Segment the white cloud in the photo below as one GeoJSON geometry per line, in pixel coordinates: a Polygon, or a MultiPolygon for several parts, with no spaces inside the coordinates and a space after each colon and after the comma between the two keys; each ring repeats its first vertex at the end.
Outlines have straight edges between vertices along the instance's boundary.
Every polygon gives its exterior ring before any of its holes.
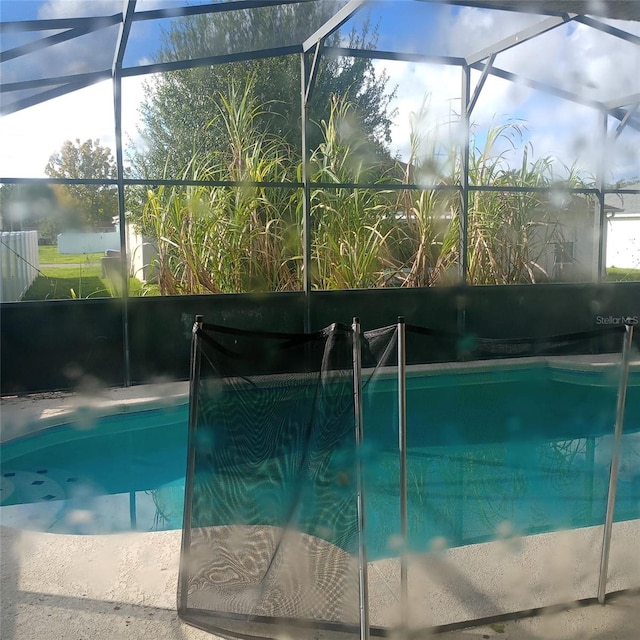
{"type": "Polygon", "coordinates": [[[397,84],[397,94],[392,107],[398,110],[393,126],[391,149],[394,154],[398,152],[401,158],[407,160],[410,149],[410,140],[412,121],[417,125],[415,117],[425,104],[427,118],[419,122],[422,135],[431,135],[441,140],[449,133],[446,126],[460,110],[460,99],[461,79],[460,70],[456,67],[442,65],[379,61],[374,64],[376,71],[386,70],[390,77],[389,86],[393,87],[397,84]]]}
{"type": "Polygon", "coordinates": [[[490,11],[474,7],[462,7],[455,13],[451,10],[441,13],[442,21],[438,30],[438,46],[444,55],[470,55],[482,50],[488,46],[543,20],[543,17],[518,12],[490,11]]]}
{"type": "MultiPolygon", "coordinates": [[[[38,13],[40,19],[47,19],[75,17],[107,16],[122,12],[125,5],[124,0],[46,0],[41,6],[38,13]]],[[[144,11],[167,7],[171,8],[176,6],[175,0],[138,0],[136,4],[136,11],[144,11]]]]}
{"type": "Polygon", "coordinates": [[[606,24],[635,35],[640,36],[640,21],[629,21],[617,20],[602,18],[597,17],[597,20],[606,24]]]}
{"type": "MultiPolygon", "coordinates": [[[[569,22],[497,55],[496,66],[535,79],[551,83],[562,89],[574,91],[587,98],[605,101],[640,91],[640,47],[580,23],[569,22]]],[[[463,43],[466,56],[519,31],[526,26],[542,22],[543,16],[533,17],[515,12],[497,12],[465,7],[440,25],[439,32],[442,47],[447,47],[447,43],[463,43]]],[[[640,31],[640,23],[617,21],[606,21],[623,30],[635,33],[640,31]]]]}
{"type": "MultiPolygon", "coordinates": [[[[496,66],[578,93],[588,99],[605,101],[640,92],[640,47],[581,24],[571,23],[504,52],[497,57],[496,66]]],[[[522,84],[491,77],[486,82],[471,118],[478,131],[518,118],[527,126],[522,142],[531,141],[535,158],[551,156],[568,165],[577,164],[585,174],[594,174],[604,150],[599,140],[599,118],[597,110],[532,89],[522,84]]],[[[399,150],[402,158],[407,159],[410,126],[409,114],[417,110],[426,94],[431,94],[432,120],[427,125],[444,120],[451,111],[460,112],[460,71],[453,67],[379,62],[375,66],[386,67],[392,82],[399,82],[396,105],[399,111],[393,138],[392,151],[399,150]]],[[[491,12],[474,8],[461,8],[455,12],[442,12],[443,22],[439,26],[438,33],[443,52],[460,54],[461,42],[467,53],[477,51],[544,18],[505,12],[491,12]]],[[[639,164],[627,154],[623,159],[617,153],[614,175],[634,174],[639,164]]],[[[633,32],[640,31],[640,24],[617,21],[614,26],[633,32]]],[[[475,70],[472,74],[472,91],[480,75],[475,70]]],[[[513,162],[520,162],[521,152],[512,155],[513,162]]]]}
{"type": "Polygon", "coordinates": [[[589,99],[606,102],[640,90],[640,47],[600,32],[584,25],[561,27],[498,56],[497,65],[513,71],[518,70],[525,76],[546,82],[589,99]]]}
{"type": "MultiPolygon", "coordinates": [[[[99,139],[102,146],[107,146],[115,154],[115,132],[112,81],[106,81],[0,118],[0,137],[3,141],[0,151],[0,176],[37,178],[45,177],[44,168],[50,156],[61,148],[65,140],[76,140],[99,139]]],[[[131,78],[123,81],[123,142],[126,146],[127,136],[136,137],[137,109],[142,93],[140,78],[131,78]]]]}
{"type": "Polygon", "coordinates": [[[82,17],[105,16],[112,15],[122,11],[124,4],[122,0],[49,0],[41,5],[38,14],[40,19],[50,19],[74,17],[82,17]]]}

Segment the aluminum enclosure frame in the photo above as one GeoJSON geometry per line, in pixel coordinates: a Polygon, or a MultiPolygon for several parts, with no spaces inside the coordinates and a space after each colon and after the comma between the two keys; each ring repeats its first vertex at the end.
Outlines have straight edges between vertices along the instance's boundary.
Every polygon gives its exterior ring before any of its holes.
{"type": "MultiPolygon", "coordinates": [[[[272,0],[242,0],[136,12],[137,0],[123,0],[122,11],[110,16],[14,22],[0,22],[0,33],[60,30],[57,34],[1,52],[0,61],[27,58],[29,54],[83,35],[119,25],[119,32],[114,52],[111,68],[83,74],[31,79],[1,84],[0,93],[8,95],[26,89],[42,89],[41,93],[2,107],[1,114],[6,115],[110,78],[113,84],[117,179],[99,183],[118,187],[121,253],[126,254],[124,187],[145,184],[200,184],[212,186],[237,186],[237,183],[162,180],[144,181],[124,178],[123,165],[122,116],[122,79],[130,77],[237,61],[286,55],[299,55],[301,62],[301,102],[303,115],[312,92],[317,64],[321,56],[351,56],[382,60],[397,60],[438,63],[460,67],[462,77],[463,123],[467,140],[462,149],[462,184],[449,187],[461,193],[461,248],[460,281],[464,286],[467,272],[467,225],[469,193],[491,188],[468,184],[470,117],[487,78],[493,76],[520,83],[546,93],[595,109],[601,115],[603,136],[607,135],[606,127],[609,116],[620,121],[612,137],[618,137],[626,126],[640,131],[640,92],[619,98],[594,101],[552,85],[517,75],[495,66],[496,55],[570,22],[578,22],[640,47],[640,37],[606,23],[599,17],[640,20],[640,12],[635,2],[618,0],[599,7],[608,14],[595,17],[586,12],[599,10],[589,2],[568,0],[561,2],[544,0],[532,3],[509,0],[413,0],[420,2],[534,13],[550,16],[534,27],[517,32],[463,58],[411,55],[391,51],[361,50],[325,46],[325,40],[355,14],[369,4],[371,0],[349,0],[324,24],[300,44],[125,68],[124,60],[130,32],[134,23],[163,18],[189,16],[258,8],[273,5],[272,0]],[[470,80],[471,70],[481,71],[481,78],[472,94],[470,80]]],[[[310,206],[311,186],[308,169],[309,151],[307,143],[308,118],[304,115],[302,138],[302,182],[285,182],[272,185],[303,189],[303,252],[304,292],[307,299],[313,295],[310,278],[311,240],[310,206]]],[[[619,193],[604,187],[604,165],[596,177],[597,189],[587,191],[598,198],[599,230],[596,282],[600,282],[604,267],[605,193],[619,193]]],[[[131,383],[127,292],[125,284],[122,334],[125,353],[125,385],[131,383]]],[[[29,179],[0,175],[1,183],[93,184],[97,180],[29,179]]],[[[311,330],[311,305],[308,301],[305,328],[311,330]]],[[[278,0],[281,5],[304,3],[314,0],[278,0]]],[[[425,185],[402,185],[409,189],[424,189],[425,185]]],[[[331,184],[331,188],[352,187],[357,185],[331,184]]],[[[588,193],[584,190],[570,190],[570,193],[588,193]]],[[[518,192],[518,187],[500,189],[518,192]]],[[[638,193],[631,189],[623,193],[638,193]]]]}

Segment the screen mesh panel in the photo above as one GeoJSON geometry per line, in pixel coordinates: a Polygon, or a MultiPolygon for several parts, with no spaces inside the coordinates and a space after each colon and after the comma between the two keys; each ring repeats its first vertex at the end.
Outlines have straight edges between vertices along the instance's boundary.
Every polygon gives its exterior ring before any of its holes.
{"type": "MultiPolygon", "coordinates": [[[[364,435],[363,457],[364,465],[364,484],[366,504],[366,526],[365,536],[369,561],[374,561],[380,558],[399,555],[400,549],[400,460],[398,446],[398,382],[397,325],[365,332],[362,344],[363,351],[362,392],[364,435]]],[[[370,580],[370,589],[375,587],[370,580]]]]}
{"type": "Polygon", "coordinates": [[[318,333],[305,335],[253,334],[205,325],[195,336],[200,370],[193,383],[188,472],[178,608],[186,618],[193,611],[201,620],[206,611],[224,628],[224,618],[244,617],[256,621],[309,621],[341,626],[358,624],[358,534],[356,504],[355,441],[351,328],[334,325],[318,333]]]}
{"type": "MultiPolygon", "coordinates": [[[[250,638],[316,638],[317,629],[330,629],[335,638],[357,635],[368,625],[374,634],[421,634],[433,629],[594,597],[597,591],[613,443],[621,385],[627,384],[620,361],[624,327],[538,338],[493,339],[414,326],[400,319],[397,325],[366,331],[335,324],[314,334],[272,334],[204,325],[194,333],[190,436],[178,608],[183,619],[212,632],[250,638]]],[[[638,519],[636,476],[633,464],[638,423],[637,395],[631,395],[627,407],[628,428],[618,484],[616,521],[638,519]]]]}
{"type": "MultiPolygon", "coordinates": [[[[611,439],[615,422],[623,332],[617,329],[531,339],[499,340],[451,334],[444,337],[457,347],[458,361],[425,366],[414,364],[407,368],[407,435],[410,625],[415,629],[539,608],[595,596],[608,492],[611,439]],[[592,358],[576,358],[574,354],[589,354],[592,341],[611,341],[613,355],[599,368],[592,358]]],[[[407,357],[428,351],[434,332],[407,325],[407,357]]]]}

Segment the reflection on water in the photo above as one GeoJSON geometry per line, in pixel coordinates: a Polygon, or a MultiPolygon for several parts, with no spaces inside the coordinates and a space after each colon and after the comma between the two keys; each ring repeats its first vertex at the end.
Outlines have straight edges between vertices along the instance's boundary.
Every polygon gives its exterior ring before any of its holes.
{"type": "MultiPolygon", "coordinates": [[[[409,546],[416,551],[425,551],[431,548],[434,539],[444,538],[450,547],[493,539],[504,523],[508,523],[514,534],[529,534],[602,524],[605,516],[611,454],[611,436],[550,442],[519,442],[453,447],[440,447],[424,451],[410,450],[408,460],[409,546]]],[[[368,475],[367,502],[370,531],[369,546],[374,558],[384,556],[389,550],[379,544],[399,533],[399,501],[390,497],[397,495],[399,466],[398,454],[386,453],[377,456],[378,470],[368,475]]],[[[624,436],[616,502],[615,520],[640,519],[640,433],[624,436]]]]}
{"type": "MultiPolygon", "coordinates": [[[[432,548],[434,540],[445,540],[449,547],[492,539],[507,521],[516,535],[603,524],[605,514],[612,437],[606,436],[550,442],[518,442],[463,446],[437,447],[410,451],[408,461],[409,541],[413,550],[422,551],[432,548]]],[[[25,503],[3,506],[0,511],[3,525],[62,533],[90,534],[130,530],[155,531],[180,528],[182,524],[185,479],[179,478],[156,489],[108,494],[95,485],[79,482],[67,490],[66,499],[36,500],[33,489],[52,490],[61,485],[52,469],[48,478],[42,485],[33,485],[42,475],[19,471],[5,480],[23,484],[25,503]]],[[[366,473],[368,548],[372,560],[397,553],[389,545],[399,535],[399,463],[397,452],[378,452],[369,458],[366,473]]],[[[640,518],[640,433],[624,435],[615,514],[616,521],[640,518]]]]}
{"type": "Polygon", "coordinates": [[[64,500],[44,501],[3,506],[0,509],[0,517],[3,525],[23,529],[72,534],[99,534],[121,532],[133,530],[144,531],[157,531],[179,529],[182,524],[182,517],[184,482],[182,481],[151,491],[134,491],[129,493],[111,494],[106,495],[94,492],[93,488],[87,487],[85,492],[64,500]]]}

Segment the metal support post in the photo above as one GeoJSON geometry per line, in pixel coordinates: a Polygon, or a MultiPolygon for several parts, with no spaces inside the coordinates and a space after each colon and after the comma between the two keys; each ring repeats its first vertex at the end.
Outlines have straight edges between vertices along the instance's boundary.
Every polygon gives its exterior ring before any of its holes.
{"type": "Polygon", "coordinates": [[[368,572],[365,534],[366,530],[364,485],[362,452],[363,436],[362,379],[361,348],[361,334],[359,318],[354,317],[352,326],[353,332],[353,369],[355,420],[356,462],[357,496],[358,540],[359,562],[359,595],[360,617],[360,640],[369,640],[370,636],[369,617],[368,585],[368,572]]]}
{"type": "Polygon", "coordinates": [[[309,116],[308,111],[308,97],[312,89],[313,81],[306,54],[301,52],[301,126],[302,162],[301,166],[303,187],[302,202],[302,242],[303,286],[305,305],[304,330],[307,334],[311,331],[311,238],[312,233],[311,224],[311,210],[310,165],[310,153],[308,139],[309,116]]]}
{"type": "Polygon", "coordinates": [[[628,321],[625,325],[625,333],[622,354],[622,360],[621,373],[618,391],[616,415],[612,452],[606,514],[604,527],[598,591],[597,597],[600,604],[604,604],[606,593],[606,587],[611,540],[620,457],[620,448],[623,429],[624,416],[629,369],[630,354],[633,336],[633,325],[628,321]]]}
{"type": "Polygon", "coordinates": [[[195,463],[195,450],[198,404],[198,389],[200,377],[201,353],[200,339],[198,332],[202,330],[203,324],[203,315],[196,315],[192,330],[192,336],[190,360],[189,407],[189,416],[187,457],[185,485],[185,493],[183,517],[183,532],[181,546],[180,574],[178,580],[179,587],[178,596],[178,611],[182,612],[186,607],[188,572],[183,568],[190,565],[186,558],[190,551],[193,489],[193,482],[195,463]]]}
{"type": "Polygon", "coordinates": [[[406,630],[408,622],[408,559],[407,555],[408,535],[407,444],[406,395],[406,332],[404,317],[398,317],[397,336],[398,380],[398,421],[400,468],[399,480],[400,488],[400,531],[402,543],[400,559],[400,585],[401,627],[406,630]]]}

